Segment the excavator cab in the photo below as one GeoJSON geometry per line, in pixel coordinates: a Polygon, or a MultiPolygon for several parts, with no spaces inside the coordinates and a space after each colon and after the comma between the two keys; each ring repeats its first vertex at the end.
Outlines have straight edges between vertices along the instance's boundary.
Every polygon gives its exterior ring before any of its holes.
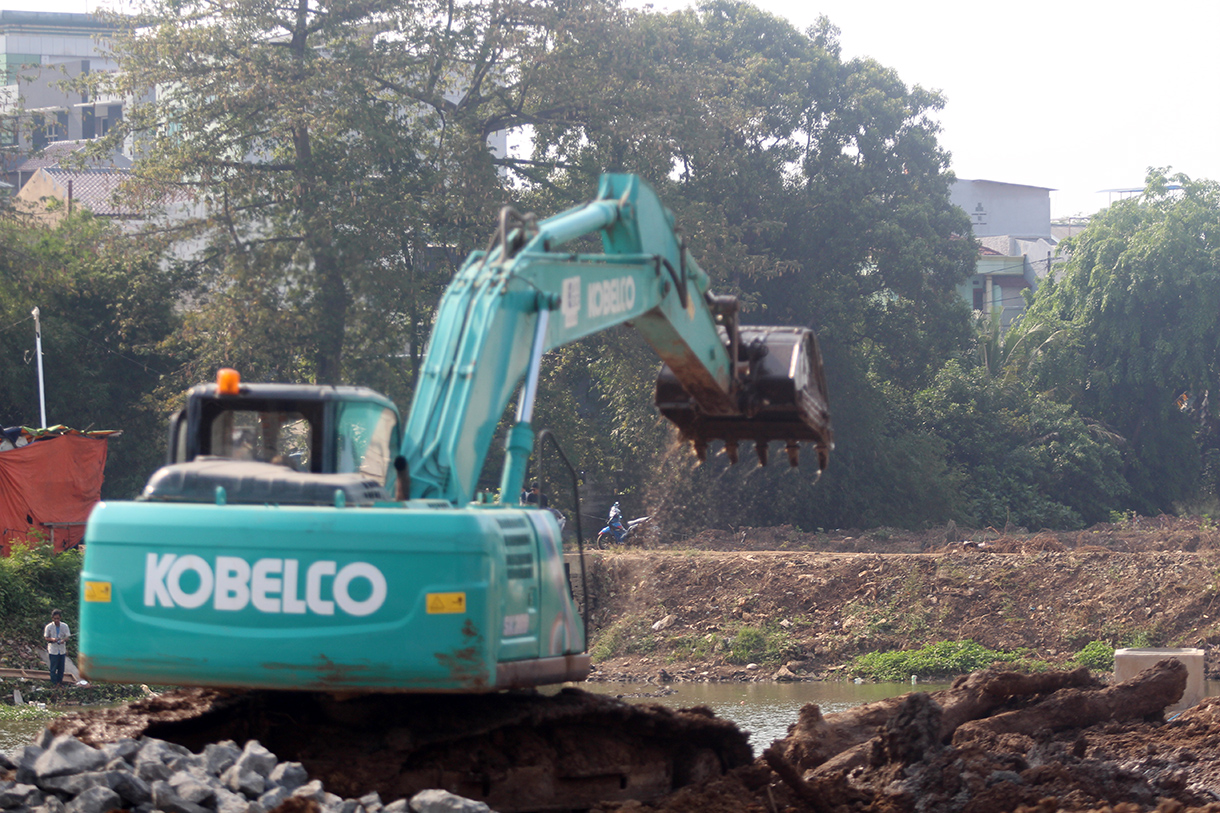
{"type": "Polygon", "coordinates": [[[679,428],[683,440],[691,442],[700,461],[705,459],[709,442],[722,441],[730,462],[737,463],[740,442],[752,442],[761,465],[767,465],[769,443],[782,440],[791,466],[798,466],[800,442],[810,442],[815,448],[819,473],[826,468],[833,443],[824,371],[819,347],[813,330],[794,327],[740,327],[730,323],[719,330],[734,363],[734,392],[739,410],[738,414],[719,415],[706,412],[686,391],[668,365],[662,366],[655,388],[655,403],[661,413],[679,428]]]}
{"type": "Polygon", "coordinates": [[[243,384],[234,369],[219,371],[216,384],[198,384],[188,392],[186,406],[171,418],[167,465],[153,474],[140,499],[144,500],[214,502],[220,489],[226,502],[289,504],[332,504],[338,489],[345,503],[366,504],[391,498],[396,474],[391,464],[401,443],[398,412],[392,401],[364,387],[267,384],[243,384]]]}

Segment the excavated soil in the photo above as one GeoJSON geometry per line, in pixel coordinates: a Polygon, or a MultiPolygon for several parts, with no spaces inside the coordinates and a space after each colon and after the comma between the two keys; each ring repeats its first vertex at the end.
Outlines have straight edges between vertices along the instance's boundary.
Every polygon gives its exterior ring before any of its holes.
{"type": "Polygon", "coordinates": [[[706,532],[683,542],[586,554],[594,652],[601,652],[592,680],[631,681],[838,679],[848,674],[851,659],[865,653],[918,648],[930,642],[972,640],[991,649],[1024,653],[1053,666],[1066,667],[1091,640],[1122,646],[1205,648],[1207,676],[1220,678],[1220,531],[1208,518],[1159,517],[1098,526],[1079,532],[962,531],[953,527],[918,533],[882,529],[869,532],[803,533],[788,527],[706,532]],[[755,657],[757,669],[732,656],[731,641],[744,626],[767,633],[770,650],[755,657]]]}
{"type": "Polygon", "coordinates": [[[201,751],[209,742],[258,740],[281,760],[301,762],[312,778],[321,780],[329,792],[356,798],[376,790],[385,801],[410,797],[422,790],[439,787],[481,801],[502,812],[586,808],[604,800],[660,799],[676,786],[697,783],[752,762],[747,736],[732,723],[704,709],[676,710],[654,705],[634,705],[569,687],[552,696],[523,691],[486,695],[356,695],[341,697],[322,693],[183,689],[122,706],[61,717],[49,726],[54,734],[69,734],[94,747],[125,738],[155,737],[201,751]]]}
{"type": "MultiPolygon", "coordinates": [[[[57,729],[96,742],[145,733],[197,747],[207,741],[257,736],[282,759],[299,759],[335,792],[353,796],[375,788],[396,799],[432,770],[435,781],[477,799],[489,778],[538,763],[589,778],[616,761],[627,770],[633,748],[716,753],[723,776],[704,758],[685,759],[672,793],[627,802],[622,782],[606,784],[597,811],[804,813],[954,811],[1208,811],[1220,813],[1220,699],[1209,699],[1167,721],[1160,711],[1183,694],[1186,667],[1171,659],[1123,684],[1073,667],[1072,658],[1089,641],[1206,649],[1209,672],[1217,672],[1213,646],[1220,636],[1220,534],[1207,519],[1162,518],[1099,526],[1074,534],[958,531],[806,534],[787,528],[708,532],[688,541],[591,554],[587,568],[594,652],[601,652],[594,680],[806,680],[842,677],[856,654],[969,638],[996,650],[1024,649],[1053,668],[1024,675],[992,668],[960,677],[944,692],[910,694],[832,715],[806,705],[783,738],[754,761],[707,711],[625,711],[614,700],[568,691],[537,706],[467,698],[476,708],[409,698],[339,700],[237,696],[198,690],[55,723],[57,729]],[[745,664],[729,643],[745,626],[764,632],[773,649],[745,664]],[[627,733],[613,745],[598,736],[611,730],[627,733]]],[[[528,777],[508,807],[527,809],[528,777]]]]}
{"type": "Polygon", "coordinates": [[[1177,661],[1167,661],[1127,683],[1107,688],[1097,685],[1085,671],[1032,676],[983,671],[958,680],[950,690],[929,694],[916,693],[823,718],[815,706],[806,706],[787,737],[771,746],[754,764],[702,785],[682,788],[657,805],[609,804],[599,807],[602,812],[651,810],[678,813],[710,811],[870,812],[963,811],[968,813],[1082,811],[1218,812],[1220,781],[1220,702],[1210,699],[1166,723],[1156,709],[1181,694],[1186,671],[1177,661]]]}

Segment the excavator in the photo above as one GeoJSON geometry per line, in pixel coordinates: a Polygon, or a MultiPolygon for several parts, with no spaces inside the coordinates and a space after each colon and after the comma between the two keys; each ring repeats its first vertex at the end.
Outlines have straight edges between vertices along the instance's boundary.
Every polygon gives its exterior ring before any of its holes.
{"type": "Polygon", "coordinates": [[[638,330],[664,363],[655,390],[655,403],[702,459],[717,441],[735,463],[740,443],[751,444],[764,465],[771,442],[783,443],[790,465],[797,465],[801,443],[812,445],[819,474],[834,446],[821,359],[814,332],[804,327],[742,327],[736,298],[714,294],[654,190],[636,175],[606,174],[593,201],[540,221],[506,206],[487,249],[469,256],[443,295],[406,421],[389,399],[363,387],[247,383],[231,368],[187,392],[185,407],[170,419],[167,459],[135,501],[103,501],[88,519],[81,586],[80,669],[89,680],[370,697],[379,693],[484,695],[585,679],[591,669],[585,628],[565,567],[561,531],[552,513],[518,502],[537,437],[531,421],[545,352],[624,323],[638,330]],[[479,489],[481,469],[516,392],[498,490],[479,489]],[[579,253],[563,246],[599,233],[603,252],[579,253]]]}

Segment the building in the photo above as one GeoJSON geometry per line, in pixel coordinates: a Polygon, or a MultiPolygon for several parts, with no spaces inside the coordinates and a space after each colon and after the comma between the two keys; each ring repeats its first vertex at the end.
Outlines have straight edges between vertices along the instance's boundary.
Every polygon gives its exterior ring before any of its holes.
{"type": "Polygon", "coordinates": [[[54,222],[60,221],[78,207],[82,207],[101,217],[132,220],[140,217],[140,213],[119,203],[116,196],[120,186],[129,176],[128,170],[110,167],[80,169],[57,167],[45,167],[38,170],[21,188],[16,197],[18,207],[34,216],[54,222]],[[48,201],[59,201],[56,205],[48,206],[48,201]]]}
{"type": "MultiPolygon", "coordinates": [[[[96,71],[117,71],[117,64],[104,56],[97,40],[116,30],[113,23],[90,14],[0,10],[0,105],[0,182],[5,193],[17,196],[25,185],[44,170],[65,168],[90,140],[106,134],[123,116],[125,101],[114,98],[90,98],[86,93],[64,90],[61,83],[96,71]]],[[[90,168],[131,167],[129,157],[121,153],[88,162],[90,168]]]]}
{"type": "Polygon", "coordinates": [[[6,146],[18,147],[25,151],[42,148],[53,142],[96,138],[106,133],[111,125],[122,118],[124,103],[122,99],[90,98],[85,94],[63,90],[60,83],[94,71],[116,71],[118,66],[103,55],[97,39],[117,30],[112,23],[92,14],[2,10],[0,14],[0,63],[4,84],[0,88],[0,98],[9,117],[4,134],[6,146]],[[19,116],[21,126],[13,126],[19,116]]]}
{"type": "Polygon", "coordinates": [[[1024,291],[1036,289],[1038,282],[1049,274],[1058,259],[1058,238],[1053,234],[1050,213],[1050,188],[981,180],[957,179],[951,189],[949,198],[970,216],[974,236],[981,244],[975,273],[957,289],[959,294],[975,310],[987,315],[999,310],[1001,328],[1006,330],[1026,308],[1024,291]]]}

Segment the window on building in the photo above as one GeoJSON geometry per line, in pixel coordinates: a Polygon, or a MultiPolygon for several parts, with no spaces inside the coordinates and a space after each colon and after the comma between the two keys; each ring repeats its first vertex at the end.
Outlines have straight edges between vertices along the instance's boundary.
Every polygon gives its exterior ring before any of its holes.
{"type": "Polygon", "coordinates": [[[33,134],[33,141],[35,149],[41,149],[49,143],[66,140],[68,136],[68,111],[58,111],[38,115],[35,119],[35,126],[33,134]]]}

